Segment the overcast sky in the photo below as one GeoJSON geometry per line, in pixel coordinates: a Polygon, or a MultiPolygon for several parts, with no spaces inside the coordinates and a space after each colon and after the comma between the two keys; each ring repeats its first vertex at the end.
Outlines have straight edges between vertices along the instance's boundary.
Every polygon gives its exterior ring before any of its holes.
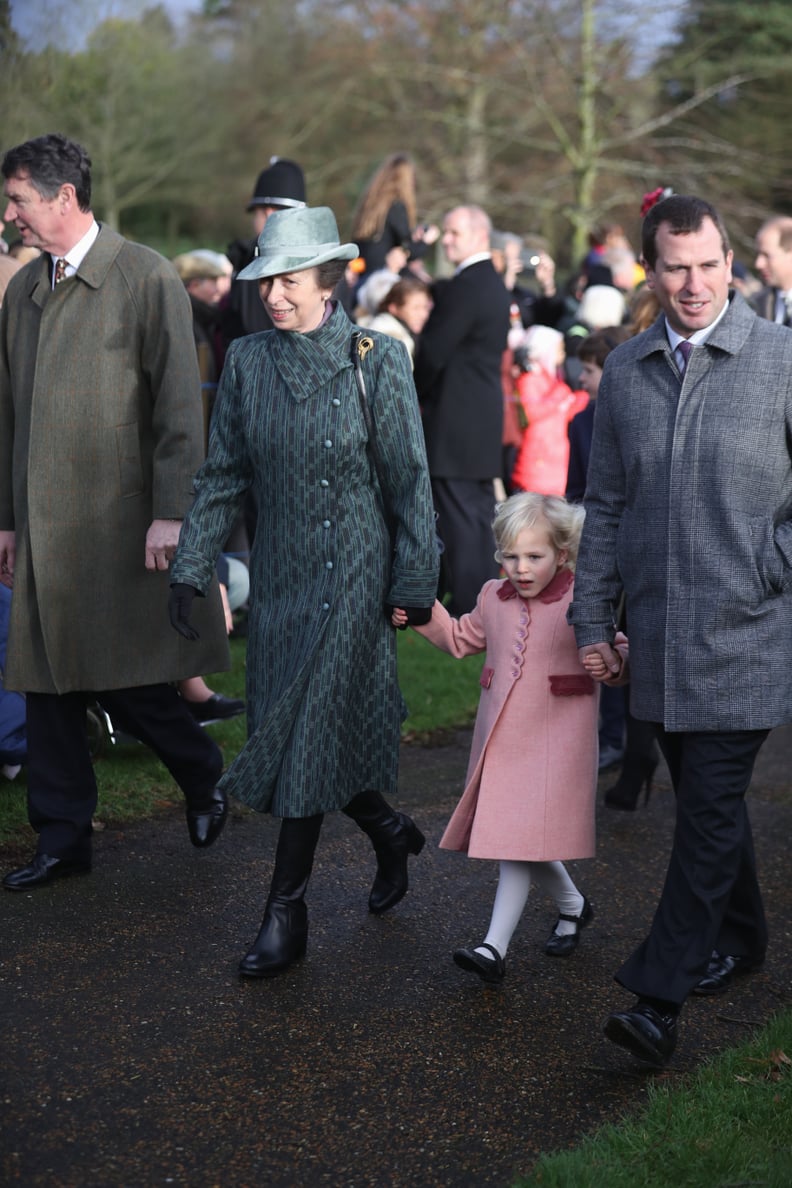
{"type": "MultiPolygon", "coordinates": [[[[146,8],[155,6],[157,0],[10,0],[12,26],[32,49],[40,49],[49,42],[63,41],[68,49],[78,48],[92,28],[103,20],[113,16],[133,18],[146,8]]],[[[201,0],[163,0],[164,7],[176,17],[201,8],[201,0]]]]}

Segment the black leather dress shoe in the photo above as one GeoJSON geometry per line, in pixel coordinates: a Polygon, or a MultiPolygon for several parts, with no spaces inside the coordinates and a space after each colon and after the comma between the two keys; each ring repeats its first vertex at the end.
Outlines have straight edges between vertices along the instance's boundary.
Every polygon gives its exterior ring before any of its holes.
{"type": "Polygon", "coordinates": [[[579,916],[573,916],[561,913],[552,932],[545,944],[544,951],[547,955],[564,957],[570,955],[578,945],[581,929],[587,925],[593,918],[594,914],[591,903],[584,896],[584,904],[579,916]],[[575,932],[560,935],[556,933],[555,929],[559,920],[566,921],[575,924],[575,932]]]}
{"type": "Polygon", "coordinates": [[[606,1021],[603,1031],[609,1040],[628,1051],[638,1059],[657,1067],[663,1067],[669,1060],[676,1046],[677,1032],[677,1017],[673,1014],[662,1014],[648,1003],[638,1001],[632,1009],[611,1014],[606,1021]]]}
{"type": "Polygon", "coordinates": [[[204,802],[190,801],[186,809],[187,824],[191,843],[198,848],[205,848],[211,845],[221,833],[227,817],[228,803],[226,794],[216,787],[204,802]]]}
{"type": "Polygon", "coordinates": [[[698,995],[716,995],[724,992],[729,988],[736,977],[743,976],[759,969],[764,962],[738,956],[722,955],[714,951],[704,976],[693,989],[692,993],[698,995]]]}
{"type": "Polygon", "coordinates": [[[499,984],[503,981],[505,974],[505,961],[494,947],[485,942],[476,947],[487,948],[492,954],[492,958],[477,952],[472,948],[459,948],[453,954],[453,959],[456,965],[465,970],[474,972],[487,984],[499,984]]]}
{"type": "Polygon", "coordinates": [[[49,884],[61,877],[90,873],[92,863],[88,858],[80,860],[54,857],[44,854],[36,854],[27,866],[11,871],[3,880],[3,886],[10,891],[24,891],[49,884]]]}
{"type": "Polygon", "coordinates": [[[185,703],[193,717],[201,724],[205,725],[239,716],[245,712],[245,702],[240,699],[234,699],[215,693],[205,700],[197,702],[185,699],[185,703]]]}

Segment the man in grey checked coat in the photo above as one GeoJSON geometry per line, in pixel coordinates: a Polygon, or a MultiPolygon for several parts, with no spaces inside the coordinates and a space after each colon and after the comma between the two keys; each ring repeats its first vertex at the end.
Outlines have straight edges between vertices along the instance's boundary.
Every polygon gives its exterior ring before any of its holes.
{"type": "Polygon", "coordinates": [[[596,651],[615,675],[621,664],[613,649],[615,609],[624,593],[629,640],[631,709],[635,717],[655,723],[676,793],[676,829],[665,883],[649,935],[615,976],[638,1000],[632,1007],[609,1015],[605,1036],[646,1062],[663,1066],[675,1048],[679,1010],[690,993],[717,994],[763,963],[767,934],[745,798],[757,754],[770,729],[792,719],[792,336],[785,328],[758,317],[730,287],[732,254],[718,211],[701,199],[676,195],[659,202],[644,219],[642,248],[648,281],[663,311],[650,329],[614,350],[607,360],[598,397],[585,507],[587,511],[570,614],[583,662],[596,651]]]}

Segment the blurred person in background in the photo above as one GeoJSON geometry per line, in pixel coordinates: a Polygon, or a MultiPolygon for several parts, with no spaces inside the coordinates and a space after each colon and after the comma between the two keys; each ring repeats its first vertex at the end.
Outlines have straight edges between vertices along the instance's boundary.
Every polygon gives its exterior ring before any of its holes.
{"type": "Polygon", "coordinates": [[[479,206],[457,206],[444,217],[442,242],[449,264],[456,270],[451,278],[437,282],[432,290],[433,307],[421,335],[415,359],[415,382],[421,406],[438,531],[444,545],[441,576],[441,596],[450,595],[449,612],[457,616],[472,609],[484,581],[499,574],[492,554],[491,523],[495,508],[495,480],[502,474],[503,398],[501,368],[509,327],[510,296],[490,257],[491,221],[479,206]]]}

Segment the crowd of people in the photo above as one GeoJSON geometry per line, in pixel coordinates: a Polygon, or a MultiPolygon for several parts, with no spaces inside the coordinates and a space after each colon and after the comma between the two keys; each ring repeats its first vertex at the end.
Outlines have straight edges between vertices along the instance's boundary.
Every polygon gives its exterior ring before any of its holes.
{"type": "Polygon", "coordinates": [[[495,229],[482,207],[460,201],[435,224],[421,219],[414,161],[404,152],[387,156],[362,193],[347,243],[328,207],[309,205],[301,165],[276,157],[258,174],[248,209],[254,235],[221,253],[198,247],[169,261],[98,223],[91,206],[91,161],[80,144],[51,133],[10,149],[2,159],[6,220],[27,260],[0,271],[0,577],[9,624],[4,689],[24,698],[28,812],[38,842],[31,860],[2,879],[7,891],[28,891],[90,870],[97,787],[86,732],[86,707],[93,698],[127,731],[154,749],[184,793],[188,837],[197,848],[214,844],[226,822],[230,795],[282,821],[260,931],[238,966],[242,977],[268,978],[288,968],[307,952],[309,878],[325,812],[342,811],[371,840],[375,869],[368,909],[382,915],[407,894],[409,862],[426,844],[419,825],[394,806],[403,705],[397,681],[395,629],[412,628],[453,656],[484,655],[480,703],[465,787],[440,846],[500,864],[497,893],[485,939],[454,951],[456,965],[491,985],[504,981],[506,955],[532,885],[552,898],[558,914],[543,951],[554,958],[572,955],[595,911],[564,863],[593,856],[597,773],[619,768],[604,804],[632,812],[650,791],[661,748],[675,789],[676,826],[666,881],[647,938],[615,976],[637,1001],[607,1017],[604,1034],[644,1062],[663,1067],[675,1049],[679,1011],[690,994],[718,994],[762,964],[768,942],[745,798],[755,758],[770,728],[792,719],[792,455],[787,428],[792,417],[792,218],[771,217],[757,231],[756,279],[735,263],[724,223],[711,203],[662,189],[646,197],[639,253],[615,224],[594,229],[586,256],[563,291],[545,244],[495,229]],[[229,664],[227,637],[239,607],[247,608],[246,702],[221,697],[204,680],[229,664]],[[247,711],[249,738],[227,770],[206,723],[247,711]]]}

